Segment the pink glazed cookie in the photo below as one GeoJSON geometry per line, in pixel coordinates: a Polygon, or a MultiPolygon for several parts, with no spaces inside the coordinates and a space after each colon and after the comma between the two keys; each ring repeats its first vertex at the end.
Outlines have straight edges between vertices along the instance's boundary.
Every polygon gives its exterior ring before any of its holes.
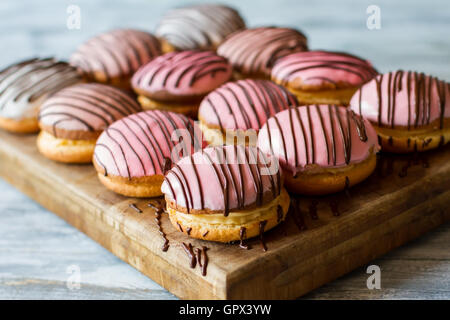
{"type": "Polygon", "coordinates": [[[290,91],[295,94],[301,104],[331,104],[348,105],[350,99],[356,90],[363,84],[370,80],[377,75],[377,71],[372,67],[371,63],[353,55],[338,52],[320,51],[307,51],[292,54],[278,60],[273,67],[271,76],[273,81],[284,86],[290,91]]]}
{"type": "Polygon", "coordinates": [[[200,106],[198,117],[200,121],[200,125],[207,141],[214,145],[231,144],[245,144],[256,145],[257,134],[268,118],[287,108],[297,106],[297,102],[296,97],[282,87],[268,80],[256,80],[248,79],[228,83],[215,90],[205,97],[200,106]]]}
{"type": "Polygon", "coordinates": [[[373,125],[379,136],[382,149],[391,152],[402,153],[429,150],[446,144],[450,139],[450,85],[444,81],[422,73],[401,70],[378,76],[358,90],[351,100],[350,105],[351,109],[369,120],[373,125]]]}
{"type": "Polygon", "coordinates": [[[253,237],[257,235],[263,236],[263,232],[276,226],[285,218],[289,205],[289,196],[282,186],[282,181],[277,158],[263,153],[256,147],[252,146],[234,145],[207,148],[190,156],[183,158],[167,173],[161,189],[165,196],[168,211],[171,222],[179,230],[194,238],[223,242],[228,242],[253,237]]]}
{"type": "Polygon", "coordinates": [[[160,188],[166,172],[172,167],[172,162],[176,161],[183,155],[191,154],[193,150],[201,148],[200,134],[200,130],[194,126],[194,122],[183,115],[164,111],[155,110],[137,113],[113,123],[100,137],[95,147],[94,158],[94,164],[100,180],[108,189],[123,195],[133,197],[154,197],[162,195],[160,188]]]}
{"type": "Polygon", "coordinates": [[[369,176],[376,167],[376,154],[379,150],[376,133],[369,121],[364,119],[345,107],[332,105],[307,105],[283,111],[268,120],[258,135],[258,147],[264,152],[275,155],[279,160],[285,174],[285,185],[289,191],[302,194],[315,195],[337,192],[360,182],[369,176]]]}
{"type": "Polygon", "coordinates": [[[78,68],[88,80],[112,85],[127,90],[131,89],[130,78],[137,69],[161,54],[161,48],[158,39],[151,34],[143,31],[128,29],[119,29],[103,33],[90,39],[84,43],[74,52],[70,58],[70,64],[78,68]]]}
{"type": "Polygon", "coordinates": [[[138,95],[138,100],[145,109],[156,109],[176,112],[196,117],[200,101],[204,96],[230,79],[231,75],[231,67],[227,61],[223,58],[210,51],[183,51],[181,52],[172,52],[161,56],[139,69],[133,77],[132,82],[133,89],[138,95]]]}

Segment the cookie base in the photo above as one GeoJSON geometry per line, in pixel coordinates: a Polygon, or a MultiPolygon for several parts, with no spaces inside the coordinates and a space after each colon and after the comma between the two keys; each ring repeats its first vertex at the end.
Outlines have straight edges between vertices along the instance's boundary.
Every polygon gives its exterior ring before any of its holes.
{"type": "Polygon", "coordinates": [[[272,229],[284,220],[289,209],[290,199],[288,194],[283,187],[280,195],[275,199],[260,208],[238,211],[231,211],[226,218],[222,213],[210,214],[188,214],[178,211],[167,206],[169,217],[172,224],[175,228],[193,238],[219,242],[228,242],[240,240],[240,231],[243,226],[246,231],[246,239],[258,236],[260,232],[259,228],[260,222],[266,220],[267,222],[265,226],[264,231],[272,229]],[[278,213],[278,206],[282,207],[282,217],[278,213]]]}
{"type": "Polygon", "coordinates": [[[154,100],[147,97],[143,95],[139,95],[137,99],[140,104],[144,110],[159,110],[180,113],[192,118],[197,118],[198,108],[199,110],[199,104],[193,103],[194,104],[171,103],[167,103],[154,100]]]}
{"type": "Polygon", "coordinates": [[[72,163],[76,164],[91,163],[94,151],[96,140],[75,140],[61,139],[57,138],[45,131],[41,131],[37,139],[37,146],[39,151],[46,157],[52,160],[65,163],[72,163]]]}
{"type": "Polygon", "coordinates": [[[289,191],[297,194],[314,195],[323,195],[338,192],[344,190],[346,187],[350,187],[359,183],[366,179],[376,169],[376,154],[371,152],[371,155],[365,160],[359,163],[352,164],[342,168],[331,168],[323,169],[312,172],[312,170],[306,170],[302,172],[298,172],[296,177],[289,173],[285,173],[285,186],[289,191]]]}
{"type": "Polygon", "coordinates": [[[39,126],[37,118],[20,119],[20,120],[13,119],[0,117],[0,128],[1,128],[7,131],[15,133],[28,134],[35,133],[39,132],[39,126]]]}

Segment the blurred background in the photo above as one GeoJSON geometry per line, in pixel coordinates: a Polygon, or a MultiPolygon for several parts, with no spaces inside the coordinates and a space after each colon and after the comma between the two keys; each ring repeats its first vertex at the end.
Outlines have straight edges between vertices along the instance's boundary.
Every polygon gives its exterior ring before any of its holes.
{"type": "MultiPolygon", "coordinates": [[[[421,71],[450,81],[450,0],[425,1],[359,0],[322,1],[288,0],[221,0],[220,3],[228,4],[238,9],[249,27],[268,25],[297,27],[308,36],[310,48],[344,51],[369,59],[381,73],[400,68],[421,71]],[[381,28],[372,30],[367,27],[367,8],[373,4],[380,9],[381,28]]],[[[1,180],[0,182],[0,298],[92,299],[173,299],[172,295],[149,279],[111,254],[96,243],[1,180]],[[82,270],[82,290],[69,291],[65,284],[73,264],[82,270]]],[[[216,1],[134,0],[0,0],[0,67],[34,56],[56,56],[66,60],[79,44],[98,33],[120,27],[133,27],[153,32],[161,15],[171,7],[216,1]],[[81,13],[80,29],[67,28],[68,8],[72,5],[78,6],[81,13]]],[[[448,227],[444,226],[409,245],[373,262],[382,266],[384,275],[391,280],[382,290],[368,291],[365,285],[367,276],[363,267],[309,295],[305,298],[448,298],[450,266],[441,256],[448,253],[448,227]]]]}
{"type": "Polygon", "coordinates": [[[100,32],[119,27],[131,27],[154,31],[160,17],[168,8],[187,4],[213,2],[228,4],[239,10],[249,26],[275,25],[297,27],[308,36],[310,48],[347,51],[369,59],[383,73],[397,68],[423,71],[450,81],[450,1],[446,0],[419,1],[363,0],[318,1],[292,0],[225,0],[219,1],[169,0],[22,0],[1,0],[0,5],[0,39],[3,49],[0,53],[0,67],[18,60],[35,55],[46,56],[56,55],[61,58],[67,58],[78,45],[88,38],[100,32]],[[369,15],[365,12],[370,5],[379,6],[381,15],[381,29],[369,30],[365,24],[369,15]],[[65,24],[69,15],[66,11],[69,5],[78,5],[81,11],[81,28],[69,30],[65,24]]]}

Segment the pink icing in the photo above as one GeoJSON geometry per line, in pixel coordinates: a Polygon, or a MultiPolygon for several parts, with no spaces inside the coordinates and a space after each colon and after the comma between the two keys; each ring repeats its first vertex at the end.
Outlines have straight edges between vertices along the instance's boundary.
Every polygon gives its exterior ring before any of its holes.
{"type": "Polygon", "coordinates": [[[299,52],[291,54],[280,59],[276,62],[272,70],[272,78],[287,83],[300,78],[303,85],[308,85],[317,86],[330,83],[335,85],[341,83],[349,84],[353,86],[358,86],[368,81],[378,74],[369,62],[352,55],[338,52],[316,51],[310,51],[306,52],[299,52]]]}
{"type": "Polygon", "coordinates": [[[178,146],[179,136],[173,136],[174,131],[178,129],[186,144],[188,153],[196,147],[202,147],[194,144],[192,138],[195,134],[196,142],[201,137],[200,130],[194,126],[194,122],[181,114],[156,110],[142,112],[128,116],[112,124],[107,130],[102,133],[97,142],[94,156],[97,163],[105,169],[107,175],[119,176],[128,178],[158,175],[162,175],[171,167],[172,161],[178,160],[178,153],[173,158],[171,150],[180,150],[174,147],[178,146]]]}
{"type": "Polygon", "coordinates": [[[357,113],[362,115],[370,121],[379,125],[410,127],[425,125],[443,117],[450,118],[450,86],[445,82],[424,74],[419,74],[415,72],[401,71],[397,71],[378,76],[363,86],[355,93],[350,102],[350,108],[357,113]]]}
{"type": "Polygon", "coordinates": [[[218,126],[224,129],[252,129],[259,130],[269,117],[291,106],[296,106],[297,102],[296,98],[284,88],[268,80],[252,80],[248,79],[235,82],[229,82],[212,92],[204,98],[200,106],[199,115],[204,121],[211,125],[218,126]]]}
{"type": "Polygon", "coordinates": [[[282,167],[293,174],[306,169],[308,165],[315,164],[325,168],[332,167],[342,167],[352,163],[357,163],[367,159],[371,148],[379,149],[377,135],[371,123],[343,107],[324,105],[309,105],[283,111],[268,120],[266,124],[260,131],[258,137],[258,146],[263,152],[272,153],[279,158],[282,167]]]}
{"type": "Polygon", "coordinates": [[[278,196],[280,192],[280,178],[277,159],[263,154],[257,147],[246,147],[242,146],[226,146],[207,148],[188,157],[181,159],[172,170],[168,172],[161,188],[162,192],[170,199],[175,201],[177,205],[189,209],[201,210],[206,209],[224,211],[241,208],[257,203],[262,194],[273,195],[267,199],[272,199],[278,196]],[[273,164],[274,171],[263,172],[273,164]],[[223,187],[223,183],[227,183],[228,187],[223,187]],[[223,162],[219,159],[228,159],[223,162]]]}
{"type": "Polygon", "coordinates": [[[139,69],[132,78],[132,84],[134,89],[142,90],[147,93],[149,97],[158,93],[165,92],[177,96],[189,96],[202,95],[211,91],[227,81],[231,76],[231,67],[225,59],[217,55],[211,51],[184,51],[180,52],[171,52],[157,58],[139,69]]]}

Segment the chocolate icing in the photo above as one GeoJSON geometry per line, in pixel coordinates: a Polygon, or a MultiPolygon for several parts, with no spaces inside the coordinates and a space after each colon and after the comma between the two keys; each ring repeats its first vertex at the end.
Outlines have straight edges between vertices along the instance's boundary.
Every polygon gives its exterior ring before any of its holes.
{"type": "Polygon", "coordinates": [[[34,58],[10,66],[4,69],[0,73],[0,117],[20,119],[31,118],[35,118],[38,112],[39,105],[47,97],[63,88],[82,81],[81,75],[77,72],[75,68],[64,62],[49,58],[44,59],[34,58]]]}

